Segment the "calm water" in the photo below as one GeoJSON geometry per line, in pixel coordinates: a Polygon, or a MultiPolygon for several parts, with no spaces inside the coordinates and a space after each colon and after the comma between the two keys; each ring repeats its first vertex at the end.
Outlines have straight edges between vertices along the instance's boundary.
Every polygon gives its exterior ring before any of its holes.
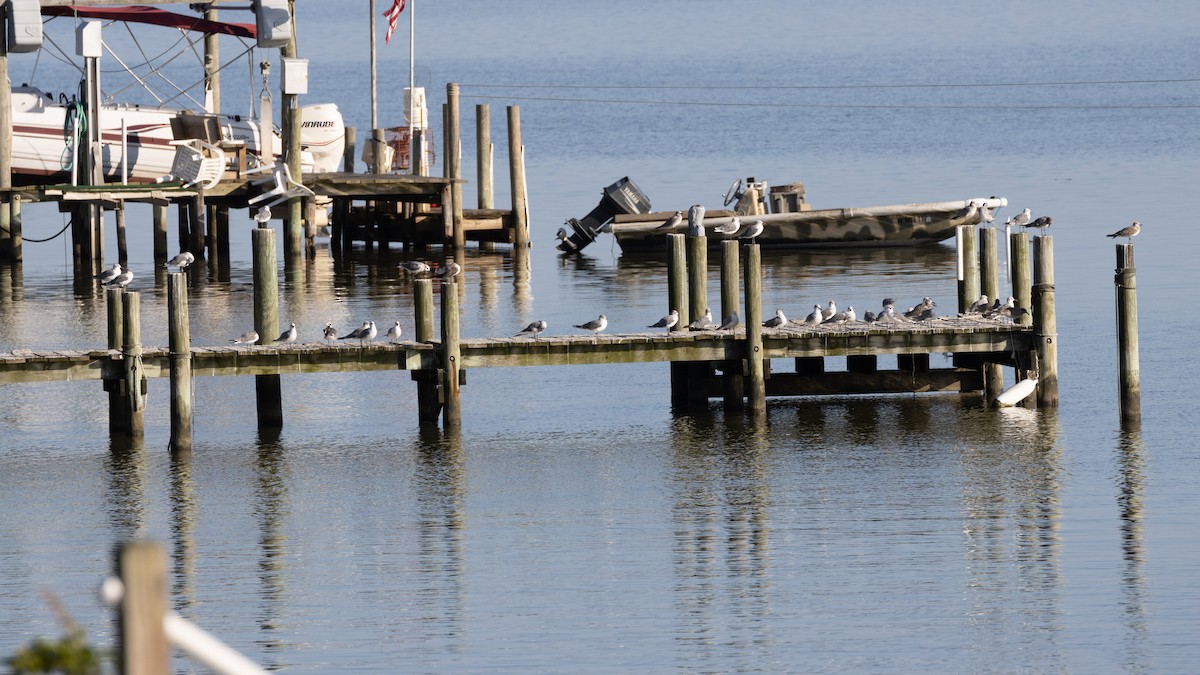
{"type": "MultiPolygon", "coordinates": [[[[105,400],[97,383],[3,386],[0,396],[0,656],[59,629],[40,592],[55,592],[98,645],[112,644],[113,623],[94,595],[118,543],[146,536],[167,546],[174,608],[269,668],[294,672],[946,671],[967,672],[1189,672],[1200,657],[1194,634],[1200,597],[1196,388],[1189,372],[1198,226],[1192,200],[1200,171],[1199,84],[1194,79],[1196,9],[1189,3],[1009,3],[983,12],[960,3],[783,2],[417,3],[419,82],[440,106],[446,81],[462,82],[464,104],[491,103],[497,167],[504,167],[503,106],[520,104],[535,242],[528,282],[514,277],[510,253],[467,253],[464,335],[508,335],[537,317],[559,332],[605,311],[612,332],[640,330],[666,311],[665,269],[658,261],[625,257],[604,238],[578,258],[558,258],[551,243],[563,219],[590,211],[605,184],[629,174],[661,210],[702,202],[714,209],[730,180],[751,175],[778,184],[804,180],[816,208],[1006,196],[1012,206],[1054,216],[1062,403],[1057,411],[987,410],[976,397],[887,397],[772,401],[762,422],[720,411],[672,414],[665,365],[472,371],[465,389],[460,433],[418,431],[414,387],[405,373],[284,377],[285,428],[271,435],[257,432],[249,378],[195,380],[195,449],[190,459],[169,456],[166,381],[152,380],[144,441],[109,441],[105,400]],[[1144,423],[1123,430],[1117,418],[1111,241],[1102,237],[1136,219],[1147,227],[1137,241],[1144,423]],[[844,86],[982,84],[1007,86],[854,88],[844,86]],[[1127,82],[1123,84],[1016,86],[1010,83],[1127,82]]],[[[955,252],[948,246],[916,250],[767,254],[765,305],[798,315],[825,299],[872,309],[885,294],[910,303],[927,294],[953,305],[955,252]]],[[[63,241],[26,245],[26,265],[0,275],[0,348],[98,346],[105,336],[103,298],[73,286],[63,241]]],[[[413,325],[408,282],[395,270],[401,254],[358,254],[336,265],[323,247],[314,262],[284,273],[280,318],[314,340],[324,322],[413,325]]],[[[300,49],[312,59],[309,101],[336,100],[359,132],[370,126],[363,3],[300,3],[300,49]]],[[[199,277],[190,302],[195,344],[222,343],[253,324],[248,221],[236,220],[230,280],[199,277]]],[[[150,244],[140,233],[130,238],[147,344],[166,344],[164,286],[149,273],[150,244]]],[[[407,24],[381,53],[381,118],[395,125],[407,68],[407,24]]],[[[49,237],[64,224],[53,207],[26,209],[26,237],[49,237]]],[[[243,64],[227,74],[226,108],[247,97],[243,64]]],[[[13,57],[13,81],[27,79],[33,59],[13,57]]],[[[35,74],[42,81],[60,71],[46,56],[35,74]]],[[[507,202],[507,176],[497,172],[497,203],[507,202]]],[[[463,156],[476,155],[468,130],[463,156]]]]}

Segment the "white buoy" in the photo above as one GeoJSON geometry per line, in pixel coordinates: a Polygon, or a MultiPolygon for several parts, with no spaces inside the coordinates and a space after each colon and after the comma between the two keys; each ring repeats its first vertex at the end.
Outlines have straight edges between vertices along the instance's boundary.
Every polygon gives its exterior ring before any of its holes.
{"type": "Polygon", "coordinates": [[[1033,394],[1036,389],[1037,382],[1036,378],[1028,378],[1018,382],[1011,387],[1000,394],[996,399],[996,403],[1003,407],[1015,406],[1029,396],[1033,394]]]}

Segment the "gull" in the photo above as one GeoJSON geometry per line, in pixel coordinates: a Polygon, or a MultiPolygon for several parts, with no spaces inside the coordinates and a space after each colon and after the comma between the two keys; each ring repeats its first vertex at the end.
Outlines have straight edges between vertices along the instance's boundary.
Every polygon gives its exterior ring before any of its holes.
{"type": "Polygon", "coordinates": [[[669,330],[678,324],[679,318],[678,310],[672,309],[669,314],[663,317],[655,323],[647,326],[651,328],[664,328],[669,330]]]}
{"type": "Polygon", "coordinates": [[[368,331],[364,338],[366,340],[373,340],[377,334],[377,330],[375,322],[370,321],[368,331]]]}
{"type": "Polygon", "coordinates": [[[176,266],[181,271],[187,268],[195,259],[194,255],[191,252],[183,251],[165,263],[165,267],[176,266]]]}
{"type": "Polygon", "coordinates": [[[830,299],[826,308],[822,312],[822,322],[829,321],[837,312],[836,304],[834,300],[830,299]]]}
{"type": "Polygon", "coordinates": [[[457,276],[461,273],[462,269],[460,265],[453,261],[447,261],[445,265],[437,269],[434,274],[437,277],[445,280],[449,280],[457,276]]]}
{"type": "Polygon", "coordinates": [[[688,229],[687,236],[692,238],[704,236],[704,215],[706,210],[704,206],[697,204],[689,208],[688,217],[688,229]]]}
{"type": "Polygon", "coordinates": [[[776,328],[787,324],[788,320],[781,309],[777,309],[774,317],[762,323],[763,327],[776,328]]]}
{"type": "Polygon", "coordinates": [[[687,326],[688,330],[695,331],[709,330],[715,328],[715,325],[712,320],[711,309],[706,309],[705,313],[687,326]]]}
{"type": "Polygon", "coordinates": [[[513,337],[518,337],[522,335],[532,335],[536,338],[538,334],[544,332],[548,326],[547,322],[543,320],[537,320],[530,323],[517,334],[513,337]]]}
{"type": "Polygon", "coordinates": [[[601,313],[597,319],[581,324],[575,325],[575,327],[597,333],[603,331],[607,326],[607,317],[601,313]]]}
{"type": "Polygon", "coordinates": [[[911,308],[903,314],[906,319],[919,319],[921,315],[928,311],[931,311],[933,307],[936,307],[936,303],[929,297],[927,296],[923,298],[921,303],[911,308]]]}
{"type": "Polygon", "coordinates": [[[877,319],[877,315],[869,310],[864,313],[863,319],[866,323],[871,324],[875,323],[877,319]]]}
{"type": "Polygon", "coordinates": [[[297,339],[298,331],[295,323],[291,323],[289,328],[283,331],[274,342],[293,342],[297,339]]]}
{"type": "Polygon", "coordinates": [[[329,340],[333,340],[337,339],[337,332],[332,323],[327,323],[323,329],[323,333],[324,339],[329,340]]]}
{"type": "Polygon", "coordinates": [[[1133,237],[1140,233],[1141,227],[1140,222],[1134,221],[1131,225],[1111,234],[1107,235],[1110,238],[1125,237],[1130,244],[1131,244],[1133,237]]]}
{"type": "Polygon", "coordinates": [[[738,239],[743,240],[749,240],[753,243],[756,243],[756,238],[762,234],[764,229],[764,224],[762,220],[757,220],[748,227],[745,231],[738,235],[738,239]]]}
{"type": "Polygon", "coordinates": [[[251,330],[244,333],[237,338],[231,340],[232,343],[237,344],[252,344],[258,341],[259,337],[258,333],[254,330],[251,330]]]}
{"type": "Polygon", "coordinates": [[[954,218],[959,219],[968,219],[975,215],[979,209],[979,205],[976,201],[972,200],[963,208],[955,214],[954,218]]]}
{"type": "Polygon", "coordinates": [[[981,221],[983,223],[991,223],[995,221],[995,210],[986,206],[986,204],[981,204],[979,208],[981,221]]]}
{"type": "Polygon", "coordinates": [[[346,335],[340,337],[339,340],[350,339],[357,339],[361,342],[365,339],[371,339],[375,336],[371,333],[373,326],[373,322],[368,321],[364,321],[361,327],[353,330],[346,335]]]}
{"type": "Polygon", "coordinates": [[[973,303],[965,312],[967,314],[980,314],[989,307],[989,299],[986,294],[982,294],[978,300],[973,303]]]}
{"type": "Polygon", "coordinates": [[[846,312],[842,311],[834,314],[825,320],[825,323],[836,324],[843,324],[848,321],[848,317],[846,312]]]}
{"type": "Polygon", "coordinates": [[[682,223],[683,217],[682,211],[678,210],[661,224],[654,229],[659,230],[671,230],[677,228],[682,223]]]}
{"type": "MultiPolygon", "coordinates": [[[[994,307],[985,314],[985,317],[990,318],[999,318],[1006,315],[1015,305],[1016,300],[1015,297],[1010,296],[1005,302],[1004,304],[994,307]]],[[[998,298],[996,302],[1000,302],[998,298]]]]}
{"type": "Polygon", "coordinates": [[[728,222],[714,227],[712,231],[724,235],[731,235],[737,233],[741,228],[741,221],[737,216],[733,216],[728,222]]]}
{"type": "Polygon", "coordinates": [[[856,312],[852,306],[847,306],[847,308],[845,311],[846,321],[853,322],[857,320],[856,312]]]}
{"type": "Polygon", "coordinates": [[[560,242],[568,239],[569,235],[565,228],[560,227],[556,233],[556,237],[560,242]]]}
{"type": "Polygon", "coordinates": [[[805,318],[805,323],[811,325],[820,325],[824,320],[824,315],[820,305],[814,305],[814,310],[805,318]]]}
{"type": "Polygon", "coordinates": [[[387,338],[391,341],[395,341],[400,339],[402,332],[400,321],[396,320],[387,332],[387,338]]]}
{"type": "Polygon", "coordinates": [[[985,318],[991,318],[1003,307],[1001,300],[997,297],[994,302],[990,307],[984,309],[982,313],[985,318]]]}
{"type": "Polygon", "coordinates": [[[253,218],[260,226],[270,221],[272,216],[270,208],[267,206],[261,206],[256,212],[253,218]]]}
{"type": "Polygon", "coordinates": [[[927,321],[936,318],[934,307],[936,305],[931,305],[923,309],[915,318],[916,321],[927,321]]]}
{"type": "Polygon", "coordinates": [[[94,276],[100,283],[102,285],[106,285],[122,273],[121,265],[118,263],[113,263],[111,268],[103,271],[94,276]]]}
{"type": "Polygon", "coordinates": [[[998,315],[1001,319],[1006,318],[1013,322],[1022,316],[1028,315],[1029,311],[1023,307],[1013,306],[1009,306],[1001,309],[998,315]]]}
{"type": "Polygon", "coordinates": [[[1014,225],[1023,226],[1030,222],[1031,218],[1031,212],[1030,208],[1025,208],[1023,211],[1005,221],[1007,225],[1014,225]]]}
{"type": "Polygon", "coordinates": [[[740,323],[740,319],[738,314],[735,310],[727,317],[724,320],[717,330],[731,330],[737,327],[740,323]]]}
{"type": "Polygon", "coordinates": [[[113,278],[108,283],[108,285],[123,288],[127,287],[134,277],[134,272],[130,269],[126,269],[113,278]]]}
{"type": "Polygon", "coordinates": [[[430,269],[429,265],[422,261],[411,260],[400,263],[400,267],[410,274],[419,274],[428,273],[430,269]]]}
{"type": "Polygon", "coordinates": [[[895,313],[893,305],[889,304],[884,306],[883,311],[875,317],[877,322],[888,323],[899,323],[907,321],[903,316],[895,313]]]}
{"type": "Polygon", "coordinates": [[[1048,216],[1042,216],[1024,225],[1027,228],[1039,228],[1043,236],[1045,235],[1045,229],[1052,224],[1052,218],[1048,216]]]}

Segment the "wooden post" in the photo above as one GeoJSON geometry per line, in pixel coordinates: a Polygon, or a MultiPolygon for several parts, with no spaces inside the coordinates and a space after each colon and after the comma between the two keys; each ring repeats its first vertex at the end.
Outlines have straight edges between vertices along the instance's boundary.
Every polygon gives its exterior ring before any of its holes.
{"type": "Polygon", "coordinates": [[[442,334],[442,362],[443,372],[442,385],[443,407],[443,425],[447,428],[457,428],[461,422],[460,387],[460,349],[459,345],[460,327],[458,284],[452,281],[442,282],[441,292],[442,308],[441,324],[442,334]]]}
{"type": "Polygon", "coordinates": [[[763,359],[761,287],[762,286],[760,249],[758,244],[746,244],[745,249],[745,309],[747,373],[749,380],[747,387],[749,409],[754,416],[766,413],[765,375],[766,364],[763,359]]]}
{"type": "MultiPolygon", "coordinates": [[[[740,279],[741,275],[739,242],[735,240],[723,240],[721,244],[722,261],[721,268],[721,316],[725,317],[740,308],[740,279]]],[[[745,396],[742,359],[732,359],[722,362],[723,403],[726,410],[739,410],[743,408],[745,396]]]]}
{"type": "Polygon", "coordinates": [[[9,206],[9,220],[8,227],[10,234],[9,252],[11,261],[15,263],[23,262],[23,235],[22,212],[22,198],[20,194],[13,194],[9,206]]]}
{"type": "Polygon", "coordinates": [[[124,368],[124,396],[126,403],[126,416],[124,429],[130,436],[141,437],[144,433],[145,379],[142,363],[142,349],[140,337],[140,293],[127,291],[122,293],[123,317],[123,329],[122,352],[124,368]]]}
{"type": "MultiPolygon", "coordinates": [[[[672,331],[685,330],[690,317],[687,287],[687,262],[684,235],[676,233],[667,234],[668,256],[667,266],[668,272],[668,310],[678,310],[679,320],[672,331]]],[[[684,362],[670,362],[671,400],[673,406],[686,406],[688,399],[689,364],[684,362]]]]}
{"type": "Polygon", "coordinates": [[[192,446],[191,356],[189,316],[186,273],[181,272],[169,273],[167,280],[170,381],[170,436],[169,447],[172,452],[189,452],[192,446]]]}
{"type": "Polygon", "coordinates": [[[164,675],[169,672],[169,650],[164,627],[164,619],[168,610],[167,591],[167,567],[165,553],[160,545],[147,542],[135,542],[121,547],[118,557],[117,571],[123,586],[119,615],[119,648],[122,675],[164,675]]]}
{"type": "Polygon", "coordinates": [[[191,206],[190,200],[184,199],[176,202],[177,210],[177,232],[178,244],[180,251],[187,251],[195,254],[196,252],[191,250],[192,244],[192,239],[190,231],[191,223],[191,218],[189,214],[191,206]]]}
{"type": "MultiPolygon", "coordinates": [[[[697,319],[710,309],[707,294],[707,237],[686,237],[687,263],[690,316],[680,316],[680,323],[689,323],[697,319]]],[[[712,370],[712,364],[708,362],[694,362],[689,364],[690,373],[688,391],[688,403],[692,406],[703,406],[707,404],[707,380],[712,370]]],[[[721,320],[718,316],[714,321],[719,324],[721,320]]]]}
{"type": "Polygon", "coordinates": [[[447,115],[448,121],[447,134],[447,159],[449,163],[449,177],[453,182],[451,187],[453,214],[453,245],[457,250],[465,247],[465,232],[463,219],[462,186],[460,180],[462,176],[461,157],[461,136],[459,98],[459,85],[455,83],[447,83],[447,115]]]}
{"type": "MultiPolygon", "coordinates": [[[[204,40],[204,72],[206,97],[211,96],[212,107],[208,112],[220,115],[221,109],[221,99],[220,76],[221,63],[219,52],[219,42],[217,33],[206,33],[204,40]]],[[[204,19],[208,21],[219,21],[219,14],[215,4],[209,4],[204,10],[204,19]]]]}
{"type": "Polygon", "coordinates": [[[1140,421],[1140,374],[1136,285],[1136,271],[1133,245],[1129,243],[1116,245],[1116,271],[1114,279],[1116,290],[1117,316],[1117,333],[1119,364],[1119,381],[1120,415],[1122,422],[1140,421]]]}
{"type": "Polygon", "coordinates": [[[214,213],[215,226],[214,230],[216,235],[215,258],[219,270],[226,270],[225,274],[218,274],[218,279],[225,279],[230,266],[230,209],[228,203],[222,203],[217,206],[214,213]]]}
{"type": "Polygon", "coordinates": [[[1055,287],[1053,265],[1053,238],[1049,235],[1034,237],[1034,284],[1032,289],[1034,308],[1033,322],[1039,370],[1037,393],[1037,401],[1040,406],[1058,406],[1057,335],[1055,305],[1055,287]]]}
{"type": "MultiPolygon", "coordinates": [[[[8,84],[9,78],[9,63],[7,41],[6,37],[0,40],[0,85],[0,109],[5,112],[0,117],[0,190],[6,190],[12,187],[12,160],[13,138],[11,107],[11,88],[8,84]]],[[[11,201],[7,192],[0,202],[0,230],[11,231],[11,201]]],[[[0,24],[4,25],[7,32],[9,2],[2,2],[0,6],[0,24]]],[[[11,254],[11,246],[3,252],[11,254]]],[[[17,257],[10,258],[15,261],[17,257]]]]}
{"type": "Polygon", "coordinates": [[[152,207],[153,237],[153,259],[156,265],[164,264],[169,258],[168,252],[167,215],[167,205],[155,203],[152,207]]]}
{"type": "MultiPolygon", "coordinates": [[[[284,134],[283,143],[285,156],[289,171],[294,180],[301,184],[305,181],[302,174],[301,117],[298,95],[283,93],[281,102],[284,134]]],[[[302,245],[303,221],[302,202],[300,198],[293,197],[287,201],[288,208],[284,223],[284,244],[285,264],[291,265],[302,260],[303,252],[302,245]]],[[[294,32],[291,39],[280,48],[280,57],[285,58],[298,58],[298,48],[294,32]]],[[[295,0],[289,0],[288,6],[295,22],[295,0]]]]}
{"type": "Polygon", "coordinates": [[[204,189],[197,186],[197,192],[189,209],[190,231],[189,251],[198,259],[202,259],[205,255],[206,213],[204,189]]]}
{"type": "MultiPolygon", "coordinates": [[[[109,287],[106,291],[107,319],[107,349],[112,350],[120,350],[123,346],[124,325],[123,314],[122,289],[109,287]]],[[[125,423],[127,416],[125,409],[125,401],[121,394],[122,388],[120,380],[104,380],[104,389],[109,393],[109,426],[110,434],[125,432],[125,423]]]]}
{"type": "MultiPolygon", "coordinates": [[[[1032,290],[1029,239],[1025,232],[1013,232],[1010,239],[1012,285],[1011,294],[1016,300],[1016,305],[1028,310],[1032,310],[1032,290]]],[[[1020,317],[1017,321],[1018,325],[1029,326],[1032,322],[1032,317],[1030,313],[1020,317]]]]}
{"type": "Polygon", "coordinates": [[[11,194],[4,193],[0,193],[0,256],[4,256],[5,261],[11,261],[11,194]]]}
{"type": "MultiPolygon", "coordinates": [[[[441,410],[441,404],[439,398],[439,370],[420,370],[412,372],[412,378],[417,384],[419,426],[437,426],[441,410]]],[[[419,343],[429,343],[435,340],[434,308],[431,279],[421,278],[413,281],[415,326],[415,341],[419,343]]]]}
{"type": "MultiPolygon", "coordinates": [[[[979,259],[980,293],[988,296],[989,300],[994,300],[999,297],[1000,292],[997,231],[995,227],[984,227],[978,229],[979,243],[979,259]]],[[[1004,388],[1002,365],[987,362],[982,369],[984,381],[985,400],[992,401],[1003,392],[1004,388]]]]}
{"type": "Polygon", "coordinates": [[[973,303],[977,300],[980,293],[979,286],[979,266],[977,229],[972,225],[962,225],[957,227],[957,243],[959,259],[958,280],[958,312],[964,312],[973,303]]]}
{"type": "Polygon", "coordinates": [[[348,173],[354,173],[356,169],[356,131],[355,127],[346,127],[344,131],[343,172],[348,173]]]}
{"type": "Polygon", "coordinates": [[[490,107],[486,104],[477,104],[476,109],[477,135],[477,184],[478,188],[477,203],[479,209],[494,209],[493,163],[493,148],[490,135],[490,107]]]}
{"type": "Polygon", "coordinates": [[[507,109],[508,123],[510,182],[514,231],[513,246],[526,247],[530,245],[528,202],[526,190],[526,181],[524,159],[524,149],[521,136],[520,107],[510,105],[507,109]]]}
{"type": "MultiPolygon", "coordinates": [[[[278,293],[275,231],[270,228],[257,227],[252,230],[253,262],[253,275],[254,329],[259,335],[259,344],[264,344],[278,335],[278,293]]],[[[268,375],[256,375],[256,397],[259,428],[279,428],[283,424],[280,374],[268,375]]]]}
{"type": "Polygon", "coordinates": [[[115,214],[115,222],[118,253],[118,262],[123,268],[128,266],[128,259],[126,229],[125,214],[125,204],[123,200],[118,203],[115,214]]]}

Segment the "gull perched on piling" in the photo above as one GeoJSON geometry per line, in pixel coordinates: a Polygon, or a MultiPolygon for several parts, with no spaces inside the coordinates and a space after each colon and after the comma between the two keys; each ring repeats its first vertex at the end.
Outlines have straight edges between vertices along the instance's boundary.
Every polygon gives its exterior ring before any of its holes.
{"type": "Polygon", "coordinates": [[[400,263],[400,267],[409,273],[414,275],[428,273],[430,269],[429,265],[422,261],[411,260],[400,263]]]}
{"type": "Polygon", "coordinates": [[[98,280],[101,285],[106,285],[112,281],[123,272],[120,263],[113,263],[112,268],[102,271],[93,277],[98,280]]]}
{"type": "Polygon", "coordinates": [[[445,265],[437,269],[434,274],[435,276],[444,280],[449,280],[457,276],[461,273],[462,269],[460,265],[453,261],[447,261],[445,265]]]}
{"type": "Polygon", "coordinates": [[[537,320],[530,323],[517,334],[513,337],[518,337],[524,335],[531,335],[536,338],[538,335],[546,330],[548,326],[547,322],[543,320],[537,320]]]}
{"type": "Polygon", "coordinates": [[[396,320],[387,332],[387,338],[391,341],[396,341],[400,339],[402,332],[400,321],[396,320]]]}
{"type": "Polygon", "coordinates": [[[760,220],[755,220],[745,231],[738,235],[738,240],[748,240],[752,243],[756,243],[756,238],[762,234],[764,229],[764,223],[760,220]]]}
{"type": "Polygon", "coordinates": [[[682,211],[678,210],[676,212],[660,225],[654,229],[659,230],[668,230],[676,228],[682,223],[683,217],[682,211]]]}
{"type": "Polygon", "coordinates": [[[695,331],[699,331],[710,330],[716,327],[712,320],[712,314],[710,309],[706,309],[705,313],[687,326],[688,330],[695,331]]]}
{"type": "Polygon", "coordinates": [[[600,314],[598,318],[582,324],[575,325],[575,327],[593,332],[594,333],[598,333],[606,329],[607,325],[607,319],[604,314],[600,314]]]}
{"type": "Polygon", "coordinates": [[[107,285],[123,288],[127,287],[130,284],[134,277],[134,272],[130,269],[125,269],[109,281],[107,285]]]}
{"type": "Polygon", "coordinates": [[[297,328],[295,323],[291,323],[289,328],[283,331],[274,342],[293,342],[297,339],[298,333],[297,328]]]}
{"type": "Polygon", "coordinates": [[[244,333],[237,338],[231,340],[232,343],[237,344],[252,344],[257,342],[259,338],[258,334],[255,330],[251,330],[244,333]]]}
{"type": "Polygon", "coordinates": [[[1125,237],[1131,245],[1132,238],[1140,233],[1141,227],[1140,222],[1135,221],[1131,225],[1111,234],[1107,235],[1110,238],[1125,237]]]}
{"type": "Polygon", "coordinates": [[[678,324],[679,318],[678,310],[672,309],[669,314],[663,317],[655,323],[647,326],[651,328],[666,328],[668,331],[678,324]]]}
{"type": "Polygon", "coordinates": [[[741,221],[735,214],[728,222],[714,227],[713,232],[725,235],[732,235],[738,232],[741,228],[741,221]]]}
{"type": "Polygon", "coordinates": [[[182,251],[174,257],[166,262],[164,266],[168,267],[175,266],[181,271],[187,268],[195,259],[194,255],[190,252],[186,251],[182,251]]]}
{"type": "Polygon", "coordinates": [[[1031,221],[1031,208],[1025,208],[1019,213],[1006,221],[1006,225],[1011,225],[1024,226],[1031,221]]]}
{"type": "Polygon", "coordinates": [[[773,328],[777,328],[781,326],[786,325],[788,321],[784,313],[781,309],[777,309],[775,315],[771,318],[763,322],[763,327],[773,328]]]}
{"type": "Polygon", "coordinates": [[[984,204],[980,204],[979,209],[981,223],[985,224],[995,222],[995,210],[988,207],[984,204]]]}
{"type": "Polygon", "coordinates": [[[1045,235],[1045,231],[1052,223],[1052,218],[1048,216],[1041,216],[1023,226],[1030,229],[1035,228],[1039,228],[1043,236],[1045,235]]]}

